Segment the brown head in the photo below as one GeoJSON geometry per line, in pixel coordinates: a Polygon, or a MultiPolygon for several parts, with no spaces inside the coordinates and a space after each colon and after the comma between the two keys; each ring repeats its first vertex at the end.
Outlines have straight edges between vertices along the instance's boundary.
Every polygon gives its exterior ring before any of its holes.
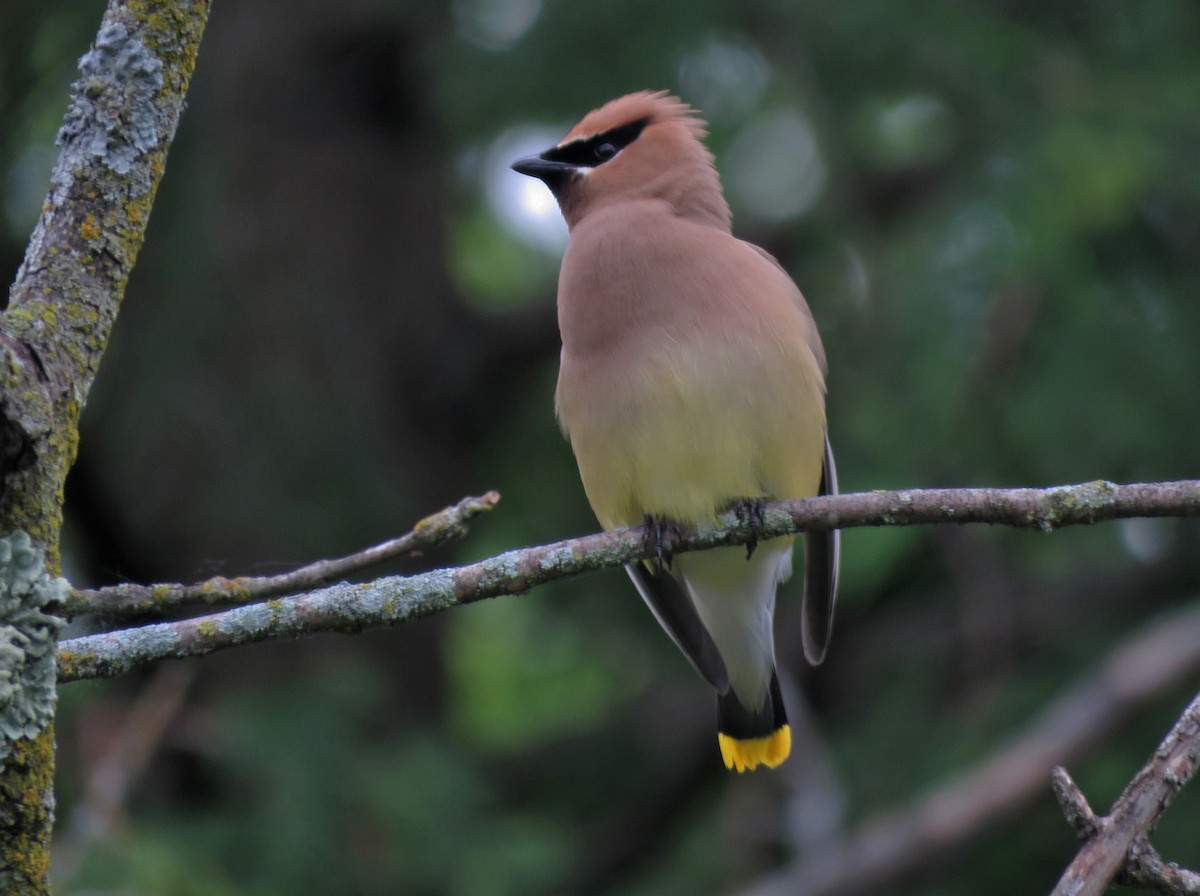
{"type": "Polygon", "coordinates": [[[518,160],[512,166],[517,172],[542,179],[554,194],[569,226],[573,228],[588,212],[613,202],[648,199],[666,201],[676,214],[729,230],[731,217],[711,155],[702,142],[707,127],[690,106],[664,92],[638,92],[614,100],[586,115],[557,145],[537,155],[518,160]]]}

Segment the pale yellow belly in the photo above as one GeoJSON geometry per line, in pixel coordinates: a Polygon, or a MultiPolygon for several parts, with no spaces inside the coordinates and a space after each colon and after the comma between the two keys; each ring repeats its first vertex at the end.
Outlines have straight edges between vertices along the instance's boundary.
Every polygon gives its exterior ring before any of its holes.
{"type": "Polygon", "coordinates": [[[574,450],[587,496],[604,528],[640,523],[647,514],[689,524],[709,522],[734,499],[809,497],[817,492],[821,474],[825,425],[822,377],[808,350],[783,351],[775,347],[727,347],[699,346],[690,351],[676,347],[672,357],[658,356],[634,370],[611,363],[580,365],[560,381],[557,410],[574,450]]]}

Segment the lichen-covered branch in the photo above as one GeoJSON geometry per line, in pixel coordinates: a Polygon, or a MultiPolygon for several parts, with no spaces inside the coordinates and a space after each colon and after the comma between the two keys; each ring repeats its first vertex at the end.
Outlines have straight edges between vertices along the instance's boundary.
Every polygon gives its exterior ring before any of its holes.
{"type": "MultiPolygon", "coordinates": [[[[58,573],[64,481],[76,454],[79,416],[95,376],[141,245],[155,194],[184,103],[211,0],[110,0],[94,43],[78,64],[80,71],[58,139],[61,148],[42,211],[0,317],[0,536],[24,530],[42,551],[51,574],[58,573]]],[[[53,801],[53,724],[49,723],[15,742],[0,764],[0,791],[5,811],[0,812],[0,893],[45,894],[53,801]]]]}
{"type": "MultiPolygon", "coordinates": [[[[616,567],[654,553],[640,526],[510,552],[463,567],[433,571],[409,577],[389,577],[365,584],[343,584],[197,618],[76,638],[60,645],[59,681],[113,676],[164,658],[198,655],[238,645],[314,632],[352,632],[418,618],[458,605],[504,594],[524,592],[537,585],[599,569],[616,567]]],[[[721,516],[719,528],[693,533],[673,533],[668,549],[675,553],[748,542],[813,529],[933,523],[989,522],[1045,530],[1121,517],[1154,516],[1200,516],[1200,481],[1126,485],[1096,483],[1041,489],[948,489],[861,493],[775,503],[765,507],[762,524],[754,531],[732,512],[721,516]]]]}
{"type": "Polygon", "coordinates": [[[1046,488],[967,488],[885,491],[826,497],[782,503],[771,515],[761,537],[785,533],[789,527],[779,514],[788,515],[798,528],[810,529],[941,523],[990,523],[1049,531],[1069,525],[1089,524],[1121,518],[1140,517],[1200,517],[1200,479],[1169,482],[1122,484],[1100,481],[1046,488]]]}
{"type": "Polygon", "coordinates": [[[146,3],[142,0],[111,0],[92,48],[79,60],[80,71],[58,139],[61,148],[47,196],[0,321],[0,530],[23,529],[46,550],[50,567],[56,569],[64,477],[76,454],[77,422],[109,338],[129,276],[141,247],[154,197],[183,105],[208,11],[209,0],[146,3]]]}
{"type": "Polygon", "coordinates": [[[344,557],[321,560],[284,574],[262,577],[213,578],[197,584],[170,584],[140,585],[127,583],[99,589],[73,591],[67,597],[63,610],[67,617],[99,612],[110,617],[150,614],[185,605],[217,606],[260,601],[266,598],[313,588],[386,560],[419,552],[466,535],[469,520],[495,507],[501,496],[493,491],[479,497],[469,497],[418,522],[410,532],[344,557]]]}
{"type": "Polygon", "coordinates": [[[1100,896],[1123,870],[1127,879],[1152,886],[1164,892],[1183,893],[1195,892],[1199,875],[1164,864],[1148,843],[1148,836],[1167,807],[1200,766],[1200,697],[1198,693],[1152,756],[1118,799],[1109,815],[1099,818],[1092,813],[1086,801],[1063,769],[1055,770],[1054,789],[1070,823],[1086,841],[1053,890],[1052,896],[1100,896]]]}

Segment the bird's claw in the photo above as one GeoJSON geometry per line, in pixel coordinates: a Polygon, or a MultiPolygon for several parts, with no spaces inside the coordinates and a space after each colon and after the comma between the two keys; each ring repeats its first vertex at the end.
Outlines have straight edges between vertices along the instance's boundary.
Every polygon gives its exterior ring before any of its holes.
{"type": "Polygon", "coordinates": [[[764,524],[764,514],[765,500],[761,498],[743,498],[736,501],[733,508],[739,524],[748,526],[751,535],[746,543],[746,559],[750,560],[758,544],[758,533],[764,524]]]}
{"type": "Polygon", "coordinates": [[[672,565],[672,537],[678,537],[678,528],[673,524],[647,513],[644,518],[644,527],[645,531],[644,540],[646,549],[653,552],[658,565],[671,569],[672,565]]]}

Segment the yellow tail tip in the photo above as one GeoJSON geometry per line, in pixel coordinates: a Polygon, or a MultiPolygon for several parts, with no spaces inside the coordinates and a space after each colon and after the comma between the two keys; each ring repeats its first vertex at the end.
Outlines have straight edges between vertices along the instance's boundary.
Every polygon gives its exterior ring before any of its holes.
{"type": "Polygon", "coordinates": [[[738,739],[722,733],[718,733],[718,740],[721,752],[726,768],[734,769],[738,772],[753,771],[761,764],[771,768],[777,767],[789,756],[791,749],[791,740],[790,727],[785,724],[767,737],[748,739],[738,739]]]}

